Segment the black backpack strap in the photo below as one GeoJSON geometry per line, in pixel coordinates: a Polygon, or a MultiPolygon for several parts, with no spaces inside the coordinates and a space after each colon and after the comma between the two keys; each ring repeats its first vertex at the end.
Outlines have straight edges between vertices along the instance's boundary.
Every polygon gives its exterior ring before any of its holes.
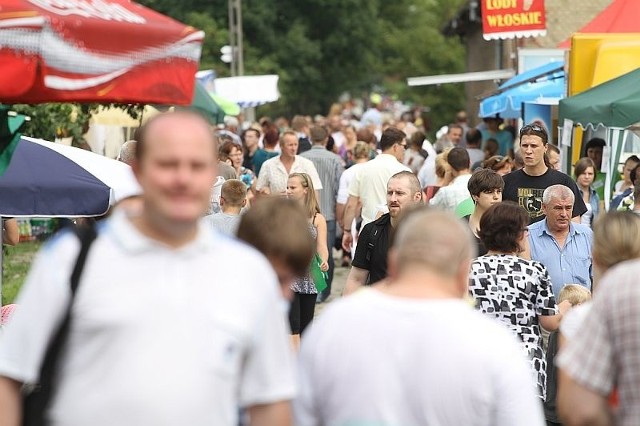
{"type": "Polygon", "coordinates": [[[52,386],[55,379],[56,365],[68,336],[71,319],[71,311],[89,250],[97,235],[94,226],[84,226],[75,228],[76,233],[80,241],[81,245],[70,279],[70,288],[71,292],[70,299],[62,320],[47,348],[41,368],[37,386],[24,397],[23,412],[23,425],[38,425],[45,424],[44,416],[52,394],[52,386]]]}

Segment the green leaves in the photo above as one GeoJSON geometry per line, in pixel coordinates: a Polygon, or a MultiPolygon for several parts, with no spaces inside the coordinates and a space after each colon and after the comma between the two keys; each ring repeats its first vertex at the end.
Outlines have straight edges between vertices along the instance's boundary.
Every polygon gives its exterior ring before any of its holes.
{"type": "MultiPolygon", "coordinates": [[[[439,87],[411,88],[406,85],[406,78],[412,76],[464,72],[465,53],[459,39],[445,38],[439,31],[457,11],[463,0],[242,0],[245,74],[275,73],[280,75],[281,101],[262,109],[273,114],[326,114],[330,106],[344,91],[359,96],[377,86],[382,86],[387,94],[431,108],[433,121],[444,124],[451,120],[456,110],[463,106],[464,96],[462,85],[446,85],[439,87]]],[[[214,68],[219,76],[229,75],[229,66],[220,61],[219,48],[228,43],[228,0],[185,0],[178,2],[171,0],[142,0],[141,3],[205,31],[206,35],[201,68],[214,68]]]]}

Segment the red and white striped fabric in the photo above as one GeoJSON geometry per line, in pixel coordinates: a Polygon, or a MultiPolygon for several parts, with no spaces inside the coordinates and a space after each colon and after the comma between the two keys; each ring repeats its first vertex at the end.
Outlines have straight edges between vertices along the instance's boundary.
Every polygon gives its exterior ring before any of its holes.
{"type": "Polygon", "coordinates": [[[128,0],[4,0],[0,6],[0,103],[34,103],[60,101],[97,102],[128,102],[189,105],[193,97],[194,75],[198,67],[204,33],[128,0]]]}

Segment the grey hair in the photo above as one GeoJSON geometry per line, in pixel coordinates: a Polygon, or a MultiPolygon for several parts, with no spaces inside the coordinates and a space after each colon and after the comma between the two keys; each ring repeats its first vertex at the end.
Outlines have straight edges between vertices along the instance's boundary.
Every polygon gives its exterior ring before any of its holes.
{"type": "Polygon", "coordinates": [[[464,224],[450,213],[430,209],[426,206],[413,209],[401,220],[395,237],[394,248],[397,253],[399,271],[410,265],[418,264],[425,266],[442,275],[448,277],[454,276],[458,273],[460,265],[471,260],[476,254],[476,245],[473,241],[469,227],[464,224]]]}
{"type": "Polygon", "coordinates": [[[542,203],[546,205],[550,203],[552,199],[558,199],[562,200],[571,199],[572,204],[575,200],[575,196],[573,192],[570,188],[565,185],[560,184],[556,184],[548,187],[544,190],[543,194],[542,203]]]}

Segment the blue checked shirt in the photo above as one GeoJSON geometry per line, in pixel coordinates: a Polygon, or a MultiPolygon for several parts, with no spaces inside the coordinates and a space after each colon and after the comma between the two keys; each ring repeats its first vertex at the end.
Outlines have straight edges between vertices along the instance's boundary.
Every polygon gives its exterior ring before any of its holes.
{"type": "Polygon", "coordinates": [[[529,225],[529,241],[531,253],[531,259],[538,261],[546,267],[550,275],[554,294],[557,297],[564,284],[579,284],[591,290],[592,260],[591,256],[593,236],[592,230],[586,225],[571,223],[569,234],[561,250],[548,228],[546,219],[529,225]]]}

